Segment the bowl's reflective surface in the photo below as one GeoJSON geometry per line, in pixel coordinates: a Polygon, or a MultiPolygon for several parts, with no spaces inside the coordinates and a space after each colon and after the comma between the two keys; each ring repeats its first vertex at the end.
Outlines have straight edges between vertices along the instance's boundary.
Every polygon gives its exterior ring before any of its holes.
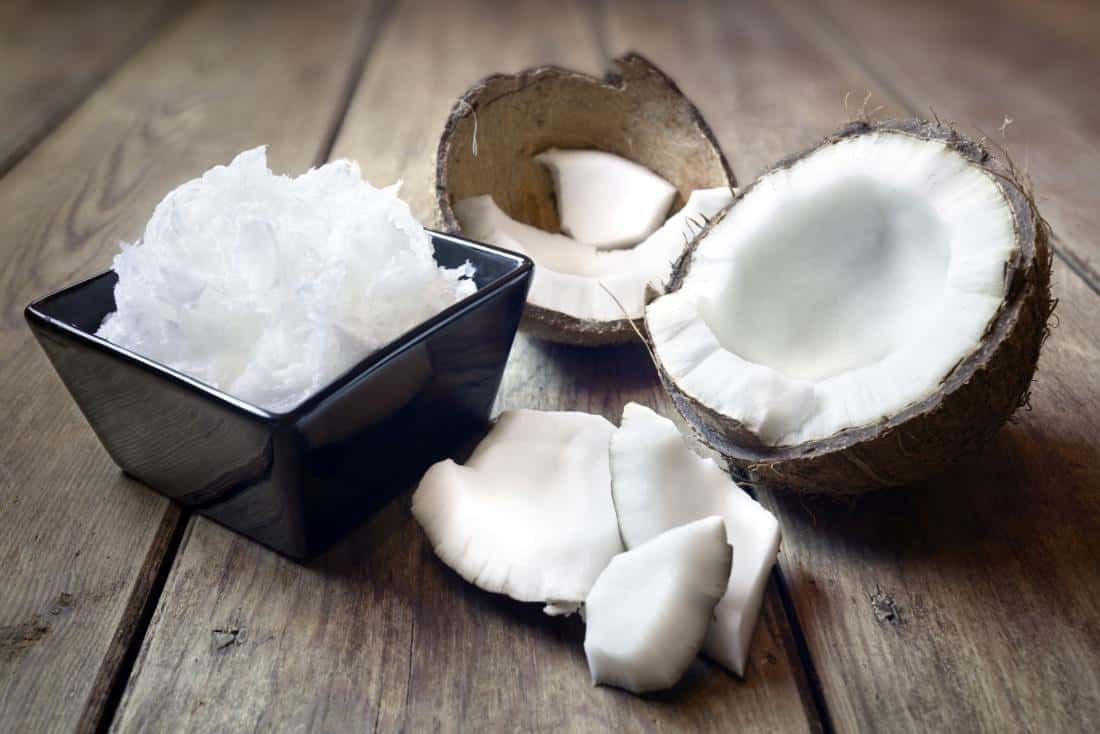
{"type": "Polygon", "coordinates": [[[111,457],[124,471],[174,500],[289,556],[304,559],[317,553],[415,479],[462,440],[485,427],[522,311],[533,268],[527,259],[446,235],[433,235],[438,261],[449,268],[468,260],[476,267],[477,292],[370,356],[288,414],[271,414],[93,336],[103,318],[114,309],[114,272],[107,272],[35,302],[26,309],[27,320],[47,355],[111,457]]]}

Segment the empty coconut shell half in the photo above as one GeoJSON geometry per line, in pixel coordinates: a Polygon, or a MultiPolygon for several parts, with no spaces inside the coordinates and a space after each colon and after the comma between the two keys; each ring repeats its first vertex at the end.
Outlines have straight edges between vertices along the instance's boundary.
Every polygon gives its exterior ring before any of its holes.
{"type": "Polygon", "coordinates": [[[446,124],[438,147],[436,195],[445,230],[518,248],[524,235],[540,239],[541,252],[526,250],[536,262],[536,275],[521,328],[538,337],[571,344],[594,345],[621,343],[634,338],[631,322],[603,287],[610,288],[640,324],[646,282],[665,279],[693,231],[732,198],[733,175],[710,130],[695,106],[663,72],[639,55],[631,53],[613,61],[615,70],[602,79],[555,67],[539,67],[517,73],[493,75],[477,83],[458,100],[446,124]],[[666,225],[635,248],[600,252],[598,257],[578,250],[578,243],[557,233],[561,232],[554,180],[549,167],[535,158],[548,151],[602,150],[641,165],[676,188],[666,225]],[[505,220],[507,233],[492,238],[463,225],[462,205],[477,215],[505,220]]]}
{"type": "Polygon", "coordinates": [[[1049,231],[1011,161],[997,161],[984,147],[943,124],[911,120],[850,124],[812,149],[784,160],[749,186],[690,243],[665,292],[646,306],[645,321],[660,374],[679,411],[706,442],[759,483],[821,493],[849,493],[922,480],[986,441],[1026,399],[1051,312],[1049,231]]]}

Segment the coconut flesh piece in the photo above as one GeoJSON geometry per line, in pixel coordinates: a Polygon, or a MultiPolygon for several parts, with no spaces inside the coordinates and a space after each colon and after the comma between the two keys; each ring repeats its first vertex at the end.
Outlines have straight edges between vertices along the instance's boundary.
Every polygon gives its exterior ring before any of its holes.
{"type": "Polygon", "coordinates": [[[488,194],[458,201],[454,206],[454,212],[467,236],[527,255],[537,263],[527,303],[583,320],[609,322],[624,319],[624,311],[631,318],[641,318],[645,310],[645,288],[649,282],[661,287],[667,280],[673,264],[683,253],[686,235],[692,231],[693,223],[710,219],[731,202],[733,193],[727,188],[694,190],[684,206],[642,242],[631,249],[602,251],[561,234],[552,234],[512,219],[498,207],[488,194]],[[614,294],[619,303],[609,296],[604,287],[614,294]]]}
{"type": "Polygon", "coordinates": [[[593,682],[620,687],[638,693],[673,687],[694,660],[703,641],[716,603],[726,590],[733,550],[727,543],[723,519],[714,515],[670,530],[629,551],[615,556],[594,584],[585,603],[586,632],[584,646],[593,682]]]}
{"type": "Polygon", "coordinates": [[[634,246],[654,232],[665,221],[676,194],[674,186],[642,165],[611,153],[597,150],[563,150],[552,148],[536,156],[535,160],[546,166],[553,178],[561,231],[579,242],[601,249],[620,249],[634,246]]]}
{"type": "Polygon", "coordinates": [[[548,603],[547,613],[563,613],[575,610],[612,557],[623,550],[610,493],[608,446],[614,425],[601,416],[583,413],[518,410],[503,413],[463,466],[447,459],[430,467],[412,497],[412,511],[439,557],[468,581],[488,591],[502,593],[520,601],[548,603]]]}
{"type": "Polygon", "coordinates": [[[761,177],[697,243],[678,288],[647,306],[646,321],[663,372],[685,398],[730,421],[746,445],[790,446],[831,436],[844,429],[873,424],[931,395],[959,362],[976,350],[1006,295],[1005,271],[1016,249],[1013,211],[991,174],[942,141],[885,129],[837,140],[761,177]]]}
{"type": "Polygon", "coordinates": [[[623,543],[631,550],[670,529],[715,514],[724,519],[728,542],[734,547],[733,565],[725,591],[714,611],[704,645],[704,652],[712,659],[738,675],[743,675],[753,632],[760,609],[767,580],[778,553],[780,533],[776,518],[735,484],[713,459],[700,457],[691,450],[673,422],[634,402],[624,407],[621,425],[611,437],[610,450],[613,497],[623,543]]]}

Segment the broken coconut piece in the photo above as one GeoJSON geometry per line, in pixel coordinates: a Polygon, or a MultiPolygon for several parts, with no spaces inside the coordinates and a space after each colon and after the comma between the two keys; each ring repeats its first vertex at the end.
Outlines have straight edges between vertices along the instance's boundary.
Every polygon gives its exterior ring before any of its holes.
{"type": "Polygon", "coordinates": [[[660,290],[668,279],[674,262],[682,255],[687,239],[733,200],[728,187],[694,191],[684,206],[641,243],[628,250],[601,251],[561,234],[552,234],[514,220],[507,216],[488,195],[470,198],[456,203],[455,212],[467,236],[527,255],[537,263],[528,299],[529,307],[556,313],[561,317],[608,327],[620,323],[629,328],[624,311],[635,320],[644,315],[646,286],[651,284],[660,290]]]}
{"type": "MultiPolygon", "coordinates": [[[[442,133],[438,149],[435,189],[444,229],[476,238],[456,216],[455,205],[462,200],[489,195],[509,218],[551,233],[560,231],[552,178],[534,156],[550,148],[599,150],[636,162],[677,188],[672,210],[680,209],[694,190],[735,187],[733,175],[711,132],[696,107],[663,72],[641,56],[631,53],[613,61],[614,69],[603,79],[555,67],[541,67],[512,74],[495,74],[473,85],[456,103],[442,133]]],[[[636,338],[631,322],[616,310],[597,318],[583,304],[569,298],[573,311],[559,311],[557,303],[528,301],[521,328],[539,338],[589,346],[627,342],[636,338]]],[[[601,309],[614,307],[605,299],[594,302],[601,309]]],[[[541,261],[536,268],[535,281],[545,266],[541,261]]],[[[675,237],[680,245],[685,230],[675,237]]]]}
{"type": "Polygon", "coordinates": [[[713,459],[700,457],[691,450],[673,422],[634,402],[625,406],[620,427],[612,435],[610,449],[612,492],[622,538],[627,549],[633,549],[672,528],[715,514],[724,518],[727,539],[734,549],[733,567],[724,593],[715,610],[704,644],[704,652],[712,659],[738,675],[743,675],[753,631],[760,609],[768,575],[776,559],[780,540],[778,520],[734,483],[713,459]]]}
{"type": "Polygon", "coordinates": [[[561,232],[598,249],[617,249],[631,247],[649,236],[665,221],[676,194],[675,187],[645,167],[620,156],[597,150],[563,150],[552,148],[534,157],[548,168],[553,178],[561,232]]]}
{"type": "Polygon", "coordinates": [[[723,518],[714,516],[674,528],[631,550],[614,557],[592,587],[585,604],[586,632],[584,646],[593,683],[620,687],[638,694],[672,687],[695,659],[704,638],[715,606],[727,587],[733,550],[727,543],[723,518]]]}
{"type": "Polygon", "coordinates": [[[585,598],[597,576],[622,547],[610,493],[608,445],[614,426],[603,417],[582,412],[505,411],[463,466],[447,459],[430,467],[412,497],[412,511],[439,557],[468,581],[488,591],[502,593],[520,601],[548,603],[548,613],[572,612],[585,598]]]}
{"type": "Polygon", "coordinates": [[[785,160],[750,186],[715,223],[695,239],[671,280],[668,293],[648,305],[645,319],[658,367],[678,409],[710,445],[758,481],[811,491],[846,493],[915,481],[929,476],[972,447],[982,445],[1020,404],[1032,378],[1050,310],[1048,233],[1016,171],[945,125],[920,121],[852,124],[807,152],[785,160]]]}

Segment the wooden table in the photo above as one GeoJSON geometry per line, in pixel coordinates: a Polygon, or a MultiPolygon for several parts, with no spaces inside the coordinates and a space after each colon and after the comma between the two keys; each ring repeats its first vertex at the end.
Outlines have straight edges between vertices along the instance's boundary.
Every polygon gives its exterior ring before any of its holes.
{"type": "MultiPolygon", "coordinates": [[[[661,3],[355,1],[198,3],[182,0],[34,3],[0,4],[0,525],[0,731],[450,730],[979,731],[1095,731],[1100,719],[1100,204],[1100,8],[1083,0],[1008,0],[987,7],[975,0],[896,3],[844,0],[661,3]],[[21,308],[34,297],[108,265],[120,239],[133,240],[165,191],[247,147],[266,142],[276,170],[297,172],[332,157],[355,157],[377,184],[400,177],[416,214],[432,219],[432,155],[445,115],[458,94],[486,73],[551,62],[598,73],[613,54],[639,49],[672,74],[710,120],[741,182],[840,124],[865,95],[888,116],[936,115],[994,135],[1008,116],[1007,142],[1032,173],[1043,211],[1055,229],[1058,325],[1046,346],[1030,403],[980,456],[926,484],[840,504],[764,493],[761,499],[779,516],[785,536],[744,681],[699,661],[676,693],[644,699],[590,685],[580,643],[583,627],[468,587],[435,559],[402,497],[315,563],[296,565],[172,504],[120,475],[86,425],[22,322],[21,308]]],[[[518,339],[497,406],[578,409],[616,417],[627,399],[671,410],[639,347],[590,351],[518,339]]]]}

